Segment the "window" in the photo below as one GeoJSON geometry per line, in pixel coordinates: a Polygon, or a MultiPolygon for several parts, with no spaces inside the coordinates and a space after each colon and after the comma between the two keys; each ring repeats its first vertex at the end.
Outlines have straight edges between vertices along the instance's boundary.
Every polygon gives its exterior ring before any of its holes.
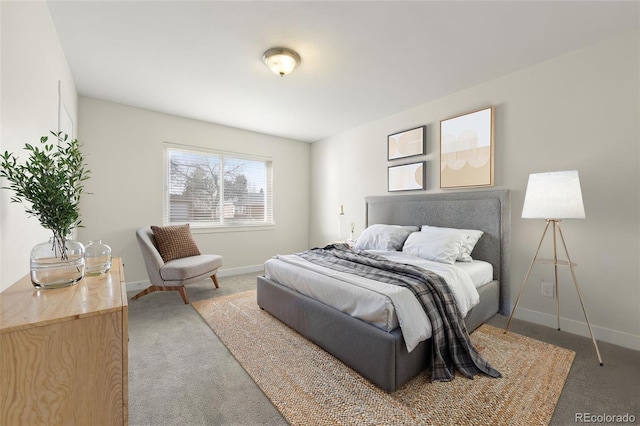
{"type": "Polygon", "coordinates": [[[272,159],[259,158],[238,154],[172,147],[167,146],[166,151],[166,171],[167,181],[165,195],[164,224],[190,223],[194,227],[212,227],[272,225],[272,159]]]}

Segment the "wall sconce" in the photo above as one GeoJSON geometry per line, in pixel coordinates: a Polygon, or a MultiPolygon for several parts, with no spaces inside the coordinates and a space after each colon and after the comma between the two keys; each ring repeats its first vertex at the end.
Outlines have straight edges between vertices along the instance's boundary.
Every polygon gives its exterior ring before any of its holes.
{"type": "Polygon", "coordinates": [[[342,232],[343,222],[345,215],[344,210],[344,206],[340,204],[340,212],[338,218],[338,242],[343,242],[342,237],[342,232]]]}
{"type": "Polygon", "coordinates": [[[290,49],[277,47],[279,48],[271,48],[264,53],[263,58],[264,63],[276,74],[282,77],[290,73],[300,64],[301,60],[300,56],[294,51],[290,49]]]}

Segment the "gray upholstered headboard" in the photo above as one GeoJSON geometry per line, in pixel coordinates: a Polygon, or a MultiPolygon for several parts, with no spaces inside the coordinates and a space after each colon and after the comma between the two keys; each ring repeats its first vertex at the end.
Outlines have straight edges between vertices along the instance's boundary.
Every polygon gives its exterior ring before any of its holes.
{"type": "Polygon", "coordinates": [[[494,266],[494,279],[500,281],[500,313],[507,316],[510,312],[510,287],[509,278],[510,256],[510,194],[508,190],[481,190],[479,191],[434,193],[393,196],[374,196],[365,198],[367,226],[378,223],[397,225],[428,225],[482,230],[484,234],[478,242],[472,254],[472,258],[487,261],[494,266]]]}

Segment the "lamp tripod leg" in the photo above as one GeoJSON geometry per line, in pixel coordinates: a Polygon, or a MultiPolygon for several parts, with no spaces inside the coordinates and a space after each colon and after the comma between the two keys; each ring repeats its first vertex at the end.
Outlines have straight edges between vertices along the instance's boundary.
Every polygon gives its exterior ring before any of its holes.
{"type": "Polygon", "coordinates": [[[548,220],[544,229],[543,233],[535,253],[530,264],[529,268],[524,281],[522,285],[511,314],[508,321],[507,325],[506,325],[504,333],[507,333],[511,323],[513,317],[518,306],[520,299],[527,284],[530,274],[535,263],[540,249],[545,236],[549,226],[549,222],[548,220]]]}
{"type": "Polygon", "coordinates": [[[558,228],[561,239],[568,263],[571,274],[581,305],[588,327],[589,332],[600,366],[603,366],[603,363],[596,340],[592,331],[586,309],[584,305],[580,289],[575,273],[572,262],[570,258],[562,232],[560,227],[558,223],[558,228]]]}
{"type": "Polygon", "coordinates": [[[556,302],[557,324],[557,330],[560,331],[560,304],[559,300],[558,277],[558,269],[557,246],[557,237],[556,239],[557,231],[557,226],[559,230],[559,220],[553,220],[553,234],[554,268],[554,278],[555,294],[556,302]]]}

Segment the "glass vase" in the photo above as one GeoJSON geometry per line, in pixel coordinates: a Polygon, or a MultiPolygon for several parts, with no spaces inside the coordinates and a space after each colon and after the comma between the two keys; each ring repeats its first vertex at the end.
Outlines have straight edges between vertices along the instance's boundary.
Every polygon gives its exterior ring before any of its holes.
{"type": "Polygon", "coordinates": [[[102,243],[102,240],[98,240],[94,241],[90,241],[88,245],[85,248],[85,270],[87,275],[100,275],[107,272],[111,267],[112,258],[111,249],[108,245],[102,243]]]}
{"type": "Polygon", "coordinates": [[[48,242],[44,242],[37,245],[32,249],[30,259],[30,275],[33,286],[38,289],[49,289],[65,287],[75,284],[84,277],[85,271],[84,245],[78,241],[68,239],[64,240],[64,247],[62,241],[53,237],[48,242]]]}

